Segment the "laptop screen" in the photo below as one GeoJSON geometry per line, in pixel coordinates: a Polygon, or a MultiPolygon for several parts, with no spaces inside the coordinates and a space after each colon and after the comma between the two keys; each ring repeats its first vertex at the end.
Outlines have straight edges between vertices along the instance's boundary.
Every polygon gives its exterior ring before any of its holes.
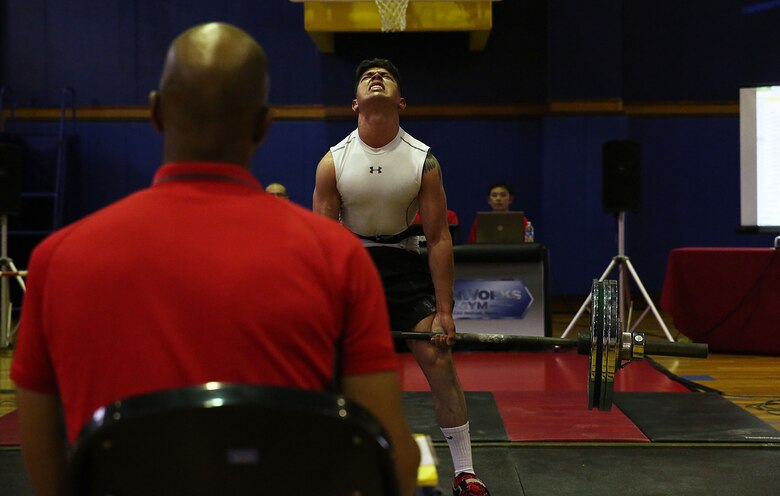
{"type": "Polygon", "coordinates": [[[515,244],[524,242],[524,212],[520,211],[511,211],[507,212],[477,212],[477,243],[482,244],[515,244]]]}

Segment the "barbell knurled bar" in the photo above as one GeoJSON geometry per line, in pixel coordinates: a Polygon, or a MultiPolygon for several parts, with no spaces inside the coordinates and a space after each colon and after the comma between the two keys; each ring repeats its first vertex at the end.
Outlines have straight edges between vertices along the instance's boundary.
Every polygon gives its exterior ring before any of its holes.
{"type": "MultiPolygon", "coordinates": [[[[562,338],[535,336],[511,335],[484,333],[457,333],[455,347],[459,344],[479,344],[484,349],[496,351],[524,351],[550,347],[577,348],[579,354],[588,355],[591,341],[589,334],[583,332],[578,334],[577,338],[562,338]]],[[[623,333],[623,339],[627,339],[628,344],[623,344],[624,348],[621,352],[621,360],[641,359],[646,355],[679,356],[679,357],[706,358],[708,354],[707,344],[652,341],[645,341],[644,333],[623,333]],[[633,352],[633,356],[626,355],[633,352]],[[625,347],[629,347],[627,352],[625,347]]],[[[429,340],[441,332],[392,332],[393,338],[403,340],[429,340]]]]}

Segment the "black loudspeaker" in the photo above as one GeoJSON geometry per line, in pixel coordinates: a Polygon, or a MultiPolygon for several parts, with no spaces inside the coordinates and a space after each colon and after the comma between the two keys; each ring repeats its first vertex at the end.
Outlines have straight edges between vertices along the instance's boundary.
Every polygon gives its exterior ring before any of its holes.
{"type": "Polygon", "coordinates": [[[626,140],[614,140],[604,143],[603,149],[602,201],[605,212],[638,211],[640,207],[641,197],[641,180],[640,147],[637,142],[626,140]]]}
{"type": "Polygon", "coordinates": [[[21,148],[17,145],[6,143],[0,143],[0,214],[19,214],[21,206],[21,191],[22,187],[21,174],[21,148]]]}

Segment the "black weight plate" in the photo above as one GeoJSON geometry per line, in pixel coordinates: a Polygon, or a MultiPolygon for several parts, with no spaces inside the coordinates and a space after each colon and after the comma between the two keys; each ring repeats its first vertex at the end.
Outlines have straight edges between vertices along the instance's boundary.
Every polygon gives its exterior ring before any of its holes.
{"type": "Polygon", "coordinates": [[[604,315],[603,286],[598,280],[594,280],[592,285],[591,300],[590,344],[589,365],[588,394],[588,409],[590,410],[600,406],[602,394],[602,367],[603,361],[602,352],[604,348],[603,343],[603,337],[604,315]]]}
{"type": "Polygon", "coordinates": [[[602,374],[601,395],[599,403],[599,411],[610,411],[613,402],[614,380],[619,361],[621,329],[618,313],[618,285],[616,280],[605,280],[601,282],[602,287],[604,304],[602,310],[603,314],[603,335],[601,341],[603,345],[601,352],[603,358],[602,367],[602,374]]]}
{"type": "Polygon", "coordinates": [[[621,332],[618,311],[618,288],[617,281],[611,280],[594,280],[592,288],[591,317],[590,334],[591,338],[589,362],[588,403],[589,409],[597,408],[602,411],[610,411],[613,401],[614,379],[619,363],[621,332]]]}

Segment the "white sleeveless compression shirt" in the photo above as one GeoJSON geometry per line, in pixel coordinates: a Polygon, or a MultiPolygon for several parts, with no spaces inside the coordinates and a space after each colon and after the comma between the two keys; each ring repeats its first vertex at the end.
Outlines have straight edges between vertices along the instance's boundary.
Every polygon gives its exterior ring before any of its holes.
{"type": "Polygon", "coordinates": [[[335,164],[336,186],[342,200],[341,221],[348,228],[360,236],[389,236],[403,232],[412,222],[418,210],[418,200],[423,168],[429,147],[399,128],[398,136],[382,148],[372,148],[361,141],[356,129],[339,143],[330,149],[335,164]]]}

